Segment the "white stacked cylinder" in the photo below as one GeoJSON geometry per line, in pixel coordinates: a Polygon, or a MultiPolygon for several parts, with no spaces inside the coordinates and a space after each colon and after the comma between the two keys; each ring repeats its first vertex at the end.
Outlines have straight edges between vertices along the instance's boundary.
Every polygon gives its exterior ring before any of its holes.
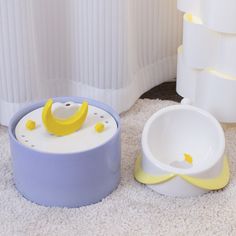
{"type": "Polygon", "coordinates": [[[178,9],[185,12],[184,19],[183,45],[178,49],[178,64],[177,87],[177,92],[182,96],[190,99],[194,105],[209,111],[221,122],[232,123],[236,123],[236,62],[235,58],[236,52],[236,0],[178,0],[178,9]]]}

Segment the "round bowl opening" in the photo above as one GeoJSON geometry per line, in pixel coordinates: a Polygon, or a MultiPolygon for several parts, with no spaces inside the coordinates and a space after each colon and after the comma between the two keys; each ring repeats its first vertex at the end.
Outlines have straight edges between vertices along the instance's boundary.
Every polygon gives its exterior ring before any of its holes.
{"type": "Polygon", "coordinates": [[[169,107],[158,112],[152,116],[145,126],[142,139],[143,149],[146,158],[150,158],[154,164],[168,172],[173,172],[183,174],[200,172],[210,168],[215,165],[224,154],[225,144],[224,134],[220,125],[213,116],[197,108],[182,105],[169,107]]]}

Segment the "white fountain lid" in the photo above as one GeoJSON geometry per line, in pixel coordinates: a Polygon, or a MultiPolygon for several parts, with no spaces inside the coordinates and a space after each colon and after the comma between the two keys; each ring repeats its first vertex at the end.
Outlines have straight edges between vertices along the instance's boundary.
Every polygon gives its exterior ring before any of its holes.
{"type": "MultiPolygon", "coordinates": [[[[88,110],[88,114],[85,122],[80,130],[76,132],[69,135],[59,137],[48,133],[43,124],[42,119],[42,113],[43,107],[36,109],[24,116],[18,123],[15,129],[15,134],[18,141],[28,147],[39,151],[53,153],[69,153],[80,152],[88,150],[99,146],[103,144],[109,140],[113,137],[117,130],[117,124],[114,118],[110,114],[103,110],[94,106],[89,105],[88,110]],[[26,129],[26,124],[28,120],[32,120],[36,122],[36,128],[32,130],[26,129]],[[95,129],[95,124],[100,123],[104,124],[105,128],[103,132],[97,132],[95,129]]],[[[78,109],[81,104],[79,104],[72,102],[67,102],[65,103],[54,103],[52,107],[52,112],[56,117],[65,119],[70,116],[78,109]]]]}

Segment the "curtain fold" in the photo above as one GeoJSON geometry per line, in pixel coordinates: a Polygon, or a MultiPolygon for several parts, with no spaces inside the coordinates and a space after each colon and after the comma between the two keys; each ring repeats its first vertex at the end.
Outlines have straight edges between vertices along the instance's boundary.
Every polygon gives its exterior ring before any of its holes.
{"type": "Polygon", "coordinates": [[[176,75],[176,48],[181,43],[182,27],[182,16],[176,9],[176,0],[49,0],[0,0],[0,124],[7,125],[12,114],[22,107],[30,102],[50,97],[67,95],[91,97],[109,104],[120,112],[129,109],[138,97],[147,90],[165,81],[174,79],[176,75]]]}

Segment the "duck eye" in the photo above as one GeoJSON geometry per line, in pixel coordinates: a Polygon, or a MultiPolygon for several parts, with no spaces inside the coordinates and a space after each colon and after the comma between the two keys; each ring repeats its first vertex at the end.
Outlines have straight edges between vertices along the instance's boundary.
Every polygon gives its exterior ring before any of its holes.
{"type": "Polygon", "coordinates": [[[71,105],[72,104],[70,104],[68,103],[64,105],[67,106],[67,107],[71,105]]]}

